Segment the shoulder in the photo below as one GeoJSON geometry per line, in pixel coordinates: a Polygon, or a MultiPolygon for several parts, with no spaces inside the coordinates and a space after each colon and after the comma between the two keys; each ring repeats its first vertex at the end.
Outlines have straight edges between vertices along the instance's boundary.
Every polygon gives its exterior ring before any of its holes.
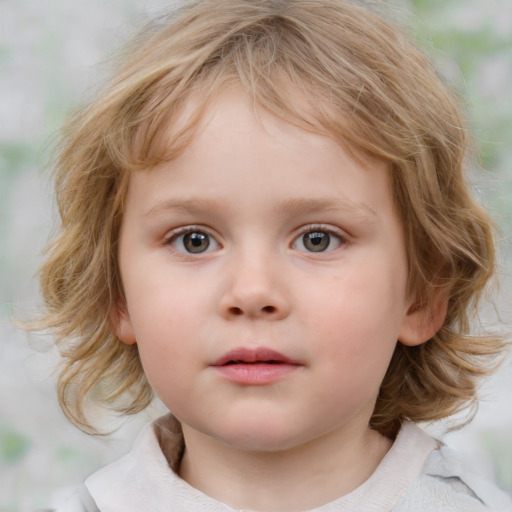
{"type": "Polygon", "coordinates": [[[169,415],[149,424],[140,432],[131,451],[123,457],[96,472],[86,480],[84,489],[91,499],[89,503],[93,508],[86,508],[84,495],[59,512],[138,512],[142,511],[165,512],[172,510],[221,510],[226,511],[221,505],[212,504],[210,499],[184,482],[172,468],[178,466],[183,448],[181,430],[173,417],[169,415]],[[83,508],[70,508],[78,506],[83,508]]]}
{"type": "Polygon", "coordinates": [[[153,473],[151,464],[146,462],[156,458],[162,466],[167,466],[159,449],[158,444],[152,424],[148,424],[140,433],[132,449],[129,453],[92,474],[86,481],[53,512],[93,512],[118,510],[116,503],[121,505],[123,511],[136,510],[144,510],[144,508],[132,508],[130,501],[134,495],[140,494],[140,475],[139,466],[143,468],[142,474],[153,473]]]}
{"type": "Polygon", "coordinates": [[[412,510],[418,511],[469,512],[512,512],[512,501],[509,496],[492,483],[472,470],[470,466],[459,452],[441,444],[438,449],[432,451],[427,458],[418,477],[411,486],[392,512],[404,512],[412,510]]]}

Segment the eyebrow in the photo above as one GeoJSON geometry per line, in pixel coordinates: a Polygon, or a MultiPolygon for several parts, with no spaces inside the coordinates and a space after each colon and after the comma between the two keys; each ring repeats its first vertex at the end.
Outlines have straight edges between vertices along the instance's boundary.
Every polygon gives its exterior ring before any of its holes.
{"type": "Polygon", "coordinates": [[[222,203],[217,200],[213,200],[202,198],[191,198],[189,199],[169,199],[160,201],[147,211],[144,215],[146,217],[151,217],[156,216],[170,212],[175,211],[186,213],[193,213],[202,212],[207,210],[218,209],[222,203]]]}
{"type": "Polygon", "coordinates": [[[321,198],[289,199],[283,202],[276,207],[277,213],[284,213],[292,215],[306,214],[319,212],[337,212],[346,213],[368,221],[376,221],[378,217],[377,213],[368,204],[361,202],[356,202],[346,198],[341,199],[332,197],[323,197],[321,198]]]}
{"type": "MultiPolygon", "coordinates": [[[[346,198],[341,199],[333,197],[321,197],[319,198],[294,198],[288,199],[276,205],[274,209],[277,214],[285,214],[293,216],[326,212],[336,212],[345,213],[367,222],[372,223],[378,221],[378,215],[368,204],[361,202],[356,202],[346,198]]],[[[171,212],[179,212],[191,214],[217,210],[226,203],[218,200],[203,198],[189,198],[187,199],[168,199],[158,202],[143,215],[146,217],[152,217],[171,212]]]]}

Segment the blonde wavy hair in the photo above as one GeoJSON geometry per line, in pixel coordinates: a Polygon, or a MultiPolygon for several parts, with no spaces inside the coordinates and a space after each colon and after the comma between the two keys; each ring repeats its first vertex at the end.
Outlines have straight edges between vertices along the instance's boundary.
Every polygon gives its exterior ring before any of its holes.
{"type": "Polygon", "coordinates": [[[404,420],[423,421],[441,419],[475,403],[476,378],[488,373],[503,344],[497,337],[472,335],[470,327],[481,294],[494,270],[494,249],[490,219],[470,195],[465,179],[468,136],[456,101],[427,59],[398,28],[364,2],[335,0],[188,0],[170,14],[151,22],[126,49],[112,82],[93,102],[75,114],[63,131],[54,168],[56,197],[61,219],[60,230],[48,247],[40,278],[46,309],[36,328],[51,329],[64,359],[58,385],[59,402],[68,418],[87,433],[98,433],[86,417],[86,398],[128,415],[142,411],[153,398],[135,346],[124,345],[113,333],[111,317],[124,298],[117,260],[117,245],[129,175],[175,157],[188,146],[207,106],[229,85],[238,84],[257,104],[295,125],[336,138],[345,146],[389,162],[394,198],[405,231],[409,266],[408,288],[424,304],[441,288],[448,298],[448,310],[445,321],[433,339],[412,348],[398,342],[371,419],[371,426],[391,438],[404,420]],[[194,94],[194,110],[185,116],[182,112],[194,94]],[[172,132],[172,142],[161,135],[172,132]]]}

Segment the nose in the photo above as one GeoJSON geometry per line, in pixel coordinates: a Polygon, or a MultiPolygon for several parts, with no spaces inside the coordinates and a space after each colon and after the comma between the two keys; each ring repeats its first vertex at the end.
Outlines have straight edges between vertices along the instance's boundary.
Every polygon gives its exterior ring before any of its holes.
{"type": "Polygon", "coordinates": [[[241,257],[231,263],[229,268],[226,272],[226,285],[219,303],[219,314],[226,319],[233,319],[239,317],[255,319],[280,320],[287,317],[290,311],[290,302],[282,274],[274,261],[267,257],[253,255],[248,257],[241,257]]]}

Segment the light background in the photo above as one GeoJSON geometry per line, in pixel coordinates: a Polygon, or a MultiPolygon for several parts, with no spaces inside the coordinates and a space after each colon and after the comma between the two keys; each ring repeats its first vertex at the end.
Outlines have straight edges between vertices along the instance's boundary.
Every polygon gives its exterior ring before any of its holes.
{"type": "MultiPolygon", "coordinates": [[[[64,121],[71,108],[92,95],[98,84],[108,76],[111,65],[107,59],[145,19],[170,4],[162,0],[0,0],[0,512],[26,511],[53,506],[94,470],[128,450],[138,429],[159,407],[127,421],[121,429],[108,438],[89,438],[68,424],[57,406],[53,371],[58,360],[48,338],[26,334],[14,328],[9,319],[13,306],[22,318],[34,316],[40,303],[34,274],[40,262],[40,252],[48,239],[55,216],[47,176],[43,169],[52,135],[64,121]]],[[[469,102],[467,113],[482,153],[482,162],[487,172],[475,175],[475,192],[497,219],[500,227],[501,292],[497,301],[498,314],[491,308],[486,308],[484,323],[505,333],[512,330],[512,97],[512,0],[395,0],[407,13],[421,44],[436,60],[442,73],[469,102]]],[[[482,389],[483,402],[474,421],[461,431],[449,434],[445,439],[465,452],[478,468],[495,475],[503,487],[512,492],[512,365],[509,357],[498,373],[482,389]]],[[[447,428],[445,424],[428,427],[439,435],[447,428]]]]}

